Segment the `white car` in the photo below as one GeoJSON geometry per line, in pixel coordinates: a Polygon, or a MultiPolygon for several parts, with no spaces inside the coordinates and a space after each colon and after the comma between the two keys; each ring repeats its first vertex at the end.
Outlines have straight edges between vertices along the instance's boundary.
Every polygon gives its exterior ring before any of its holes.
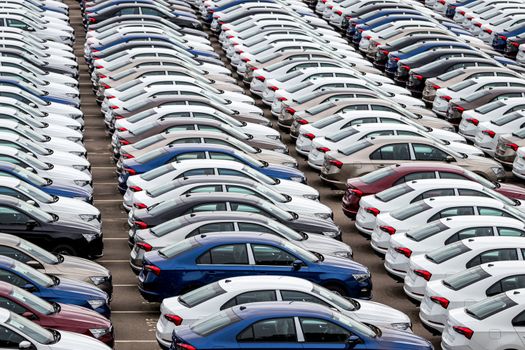
{"type": "Polygon", "coordinates": [[[257,171],[252,168],[238,162],[226,160],[207,160],[206,165],[200,160],[186,160],[182,162],[166,164],[153,170],[140,175],[134,175],[129,177],[127,181],[128,188],[124,196],[124,201],[128,207],[132,205],[132,192],[136,192],[153,188],[166,183],[171,180],[185,176],[208,175],[230,175],[248,178],[269,186],[279,193],[287,194],[291,196],[301,196],[310,199],[319,199],[319,192],[310,186],[291,180],[273,179],[257,171]]]}
{"type": "Polygon", "coordinates": [[[432,222],[415,228],[407,232],[393,235],[390,240],[390,246],[385,256],[384,267],[391,275],[403,278],[405,277],[409,268],[410,257],[426,253],[437,248],[456,242],[456,241],[473,237],[488,236],[504,236],[525,237],[525,224],[521,221],[513,218],[485,216],[457,216],[440,219],[432,222]]]}
{"type": "Polygon", "coordinates": [[[129,209],[132,213],[137,210],[149,208],[165,201],[192,193],[201,193],[228,192],[250,194],[266,200],[267,201],[286,211],[290,211],[300,213],[307,216],[315,216],[324,219],[333,219],[333,213],[331,209],[318,201],[309,199],[299,196],[294,196],[284,195],[276,191],[269,186],[253,180],[244,179],[234,176],[226,176],[222,175],[217,177],[207,175],[208,179],[207,183],[196,182],[192,183],[190,179],[186,185],[181,185],[179,181],[174,181],[166,183],[156,188],[152,188],[147,191],[142,191],[133,193],[133,206],[129,209]]]}
{"type": "Polygon", "coordinates": [[[425,297],[421,303],[419,316],[422,322],[429,327],[442,332],[446,324],[449,311],[459,308],[467,307],[486,298],[515,289],[525,288],[525,261],[496,261],[473,267],[450,276],[442,280],[433,281],[428,283],[425,292],[425,297]]]}
{"type": "Polygon", "coordinates": [[[523,336],[522,329],[525,325],[523,319],[525,315],[525,289],[516,289],[483,300],[467,307],[450,311],[446,326],[443,332],[441,345],[444,350],[492,350],[523,349],[523,336]]]}
{"type": "Polygon", "coordinates": [[[524,260],[523,250],[525,250],[525,239],[522,237],[475,237],[456,242],[437,249],[425,254],[414,256],[410,258],[410,268],[404,280],[404,291],[410,298],[420,302],[423,299],[427,282],[442,279],[471,267],[490,262],[510,260],[524,260]]]}
{"type": "MultiPolygon", "coordinates": [[[[311,140],[311,150],[308,154],[308,165],[315,169],[320,170],[323,166],[326,152],[341,150],[363,139],[381,136],[390,136],[394,135],[423,137],[434,141],[440,145],[453,151],[470,155],[482,155],[480,151],[475,147],[466,144],[462,138],[458,135],[451,132],[439,129],[433,129],[429,132],[423,127],[404,117],[392,118],[380,118],[383,123],[368,123],[346,127],[340,131],[324,137],[318,137],[313,134],[301,132],[300,136],[311,140]]],[[[296,148],[302,148],[303,142],[298,139],[296,148]]]]}
{"type": "Polygon", "coordinates": [[[475,196],[492,198],[498,200],[507,205],[512,206],[521,207],[521,203],[504,196],[493,190],[485,187],[481,184],[473,181],[453,179],[422,179],[407,182],[390,188],[373,195],[362,197],[359,203],[360,207],[356,217],[356,227],[366,230],[365,233],[370,234],[372,231],[371,244],[374,249],[382,254],[386,253],[390,239],[390,235],[382,231],[374,230],[377,216],[381,213],[387,213],[397,209],[406,207],[421,200],[434,197],[461,196],[475,196]]]}
{"type": "Polygon", "coordinates": [[[510,113],[521,110],[525,110],[525,98],[520,97],[516,98],[501,99],[481,106],[475,109],[463,111],[462,118],[457,132],[462,135],[467,139],[473,142],[476,134],[479,123],[491,120],[510,113]]]}
{"type": "MultiPolygon", "coordinates": [[[[390,212],[377,214],[376,224],[371,234],[376,236],[376,242],[381,242],[381,247],[384,253],[390,247],[390,236],[408,231],[424,224],[432,222],[446,217],[463,215],[502,216],[514,218],[520,220],[525,220],[525,213],[517,209],[513,206],[496,199],[477,196],[449,196],[445,197],[433,197],[422,200],[390,212]]],[[[360,231],[367,232],[362,227],[358,227],[360,231]]],[[[509,201],[511,202],[515,205],[514,201],[509,201]]]]}
{"type": "Polygon", "coordinates": [[[44,79],[47,81],[60,84],[65,84],[69,86],[78,88],[79,84],[76,79],[68,75],[45,71],[39,66],[20,58],[14,57],[0,56],[0,67],[11,67],[16,68],[29,73],[36,75],[42,79],[44,79]]]}
{"type": "Polygon", "coordinates": [[[478,126],[476,135],[474,141],[475,145],[489,155],[493,157],[495,153],[500,136],[520,129],[525,127],[525,109],[507,114],[489,121],[481,123],[478,126]]]}
{"type": "Polygon", "coordinates": [[[0,308],[0,324],[2,328],[2,338],[9,344],[7,348],[15,349],[11,346],[14,342],[6,341],[12,339],[17,341],[16,349],[53,350],[69,350],[74,349],[105,350],[110,350],[110,347],[92,337],[81,334],[64,331],[48,330],[25,318],[5,309],[0,308]],[[23,340],[18,343],[19,339],[23,340]]]}
{"type": "Polygon", "coordinates": [[[514,9],[514,13],[511,12],[494,21],[489,22],[482,25],[478,37],[482,40],[487,43],[491,43],[494,37],[494,33],[507,30],[509,28],[515,25],[522,25],[525,21],[525,15],[518,13],[518,9],[514,9]]]}
{"type": "Polygon", "coordinates": [[[213,283],[180,296],[165,299],[160,306],[161,314],[157,324],[156,333],[157,340],[161,343],[169,346],[173,332],[179,325],[189,325],[225,308],[246,303],[272,301],[305,301],[328,306],[354,319],[381,327],[386,327],[410,332],[411,322],[407,315],[386,305],[368,301],[343,298],[323,287],[303,279],[281,276],[247,276],[243,277],[235,277],[213,283]]]}
{"type": "Polygon", "coordinates": [[[517,151],[516,152],[516,156],[513,162],[513,166],[512,171],[513,175],[514,175],[519,178],[525,180],[525,147],[519,147],[517,151]]]}
{"type": "Polygon", "coordinates": [[[436,96],[433,103],[432,110],[437,114],[441,116],[445,116],[449,107],[451,100],[467,96],[481,90],[502,87],[525,87],[525,79],[521,78],[499,77],[481,77],[479,78],[475,78],[462,81],[446,88],[441,88],[436,91],[436,96]]]}

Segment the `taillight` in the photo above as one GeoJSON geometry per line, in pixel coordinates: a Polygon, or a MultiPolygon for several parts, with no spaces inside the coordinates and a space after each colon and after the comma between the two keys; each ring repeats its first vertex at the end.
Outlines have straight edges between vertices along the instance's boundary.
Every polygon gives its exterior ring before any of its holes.
{"type": "Polygon", "coordinates": [[[123,139],[119,139],[120,146],[121,145],[128,145],[131,143],[128,141],[123,139]]]}
{"type": "Polygon", "coordinates": [[[387,50],[380,50],[381,53],[385,55],[388,55],[389,53],[389,51],[387,50]]]}
{"type": "Polygon", "coordinates": [[[511,40],[510,45],[516,47],[517,49],[520,45],[518,42],[512,41],[511,40]]]}
{"type": "Polygon", "coordinates": [[[295,112],[295,109],[288,107],[284,110],[287,112],[292,115],[295,114],[296,110],[295,112]]]}
{"type": "Polygon", "coordinates": [[[130,154],[126,153],[121,155],[123,156],[122,157],[126,159],[130,159],[134,158],[134,156],[130,154]]]}
{"type": "Polygon", "coordinates": [[[437,90],[441,88],[439,85],[433,84],[432,87],[433,89],[437,90]]]}
{"type": "Polygon", "coordinates": [[[138,209],[147,209],[147,205],[146,205],[143,203],[134,203],[133,206],[138,209]]]}
{"type": "Polygon", "coordinates": [[[467,327],[457,326],[453,326],[454,331],[464,336],[468,339],[471,339],[474,333],[474,331],[467,327]]]}
{"type": "Polygon", "coordinates": [[[271,90],[273,91],[277,91],[279,88],[276,86],[271,86],[267,88],[271,90]]]}
{"type": "Polygon", "coordinates": [[[408,71],[412,68],[411,67],[407,65],[403,65],[400,67],[408,71]]]}
{"type": "Polygon", "coordinates": [[[313,140],[315,137],[315,135],[311,133],[304,133],[303,136],[311,140],[313,140]]]}
{"type": "Polygon", "coordinates": [[[108,107],[113,110],[120,108],[119,107],[115,105],[112,105],[108,107]]]}
{"type": "Polygon", "coordinates": [[[414,77],[414,78],[418,80],[423,80],[423,76],[418,74],[416,74],[412,76],[414,77]]]}
{"type": "Polygon", "coordinates": [[[394,248],[395,251],[403,255],[408,258],[410,258],[412,254],[412,251],[408,248],[402,247],[401,247],[394,248]]]}
{"type": "Polygon", "coordinates": [[[188,344],[182,343],[176,343],[176,350],[197,350],[196,348],[188,344]]]}
{"type": "Polygon", "coordinates": [[[299,119],[295,121],[298,121],[296,122],[302,125],[305,125],[309,123],[307,120],[303,119],[299,119]]]}
{"type": "Polygon", "coordinates": [[[160,275],[161,269],[159,267],[152,265],[145,265],[144,268],[144,270],[149,271],[158,276],[160,275]]]}
{"type": "Polygon", "coordinates": [[[421,270],[417,269],[419,270],[414,270],[414,273],[419,276],[423,278],[427,281],[429,281],[431,278],[432,274],[428,271],[424,270],[421,270]]]}
{"type": "Polygon", "coordinates": [[[464,16],[465,15],[465,11],[458,11],[459,14],[464,16]]]}
{"type": "Polygon", "coordinates": [[[384,232],[388,233],[390,235],[394,235],[396,233],[396,229],[390,226],[380,226],[380,230],[382,230],[384,232]]]}
{"type": "Polygon", "coordinates": [[[474,118],[469,118],[467,119],[466,120],[466,121],[476,126],[479,124],[479,120],[474,118]]]}
{"type": "Polygon", "coordinates": [[[495,138],[493,137],[497,134],[494,131],[490,130],[483,130],[482,133],[492,138],[495,138]]]}
{"type": "Polygon", "coordinates": [[[358,189],[352,189],[351,191],[354,195],[358,197],[362,197],[364,193],[362,193],[364,192],[358,189]]]}
{"type": "Polygon", "coordinates": [[[183,318],[177,315],[170,314],[166,314],[165,316],[164,314],[164,318],[169,321],[173,323],[177,326],[179,326],[182,324],[183,320],[183,318]]]}
{"type": "MultiPolygon", "coordinates": [[[[246,63],[250,61],[250,59],[248,58],[243,58],[240,60],[246,63]]],[[[256,70],[253,68],[252,66],[252,70],[256,70]]]]}
{"type": "Polygon", "coordinates": [[[263,76],[256,76],[255,79],[260,80],[258,81],[264,82],[265,81],[265,77],[263,76]]]}
{"type": "Polygon", "coordinates": [[[342,162],[338,160],[329,160],[329,164],[336,166],[337,168],[341,168],[343,166],[343,162],[342,162]]]}
{"type": "Polygon", "coordinates": [[[507,38],[508,37],[501,35],[498,36],[500,40],[505,40],[506,42],[507,38]]]}
{"type": "Polygon", "coordinates": [[[122,132],[124,132],[128,130],[128,129],[124,127],[121,127],[117,128],[117,131],[122,132]]]}
{"type": "Polygon", "coordinates": [[[117,97],[112,95],[110,96],[105,97],[108,99],[113,99],[117,97]]]}
{"type": "Polygon", "coordinates": [[[342,15],[342,11],[338,10],[339,11],[335,11],[336,14],[340,16],[342,15]]]}
{"type": "Polygon", "coordinates": [[[477,22],[473,24],[475,25],[474,26],[481,28],[482,24],[482,23],[477,22]]]}
{"type": "Polygon", "coordinates": [[[455,106],[454,109],[455,109],[459,112],[461,113],[465,111],[465,108],[460,106],[455,106]]]}
{"type": "Polygon", "coordinates": [[[440,98],[448,102],[449,101],[453,98],[451,96],[443,95],[445,96],[440,96],[440,98]]]}
{"type": "Polygon", "coordinates": [[[376,216],[380,213],[380,210],[376,208],[372,207],[369,207],[364,209],[367,213],[373,214],[371,215],[376,216]]]}
{"type": "Polygon", "coordinates": [[[373,37],[372,36],[368,36],[370,35],[363,37],[367,40],[369,40],[373,37]]]}
{"type": "Polygon", "coordinates": [[[485,32],[489,34],[493,33],[492,32],[492,30],[487,28],[483,30],[485,32]]]}
{"type": "Polygon", "coordinates": [[[101,69],[105,67],[101,65],[97,65],[98,66],[94,66],[96,67],[94,68],[101,69]]]}
{"type": "Polygon", "coordinates": [[[136,175],[137,172],[133,169],[127,168],[125,168],[122,170],[130,175],[136,175]]]}
{"type": "Polygon", "coordinates": [[[125,119],[125,117],[121,115],[117,115],[115,116],[114,117],[115,120],[125,119]]]}
{"type": "Polygon", "coordinates": [[[393,61],[397,61],[396,62],[400,60],[400,58],[398,57],[393,57],[391,58],[393,61]]]}
{"type": "Polygon", "coordinates": [[[324,153],[328,152],[331,150],[327,147],[319,147],[317,148],[316,148],[319,152],[324,153]]]}
{"type": "Polygon", "coordinates": [[[513,143],[507,143],[505,146],[514,150],[515,151],[517,151],[519,146],[517,144],[513,143]]]}
{"type": "Polygon", "coordinates": [[[153,248],[150,244],[142,242],[138,242],[140,243],[136,243],[136,246],[142,249],[147,252],[150,252],[152,249],[153,248]]]}
{"type": "Polygon", "coordinates": [[[287,101],[287,98],[285,97],[280,97],[279,96],[278,101],[283,102],[283,101],[287,101]]]}
{"type": "Polygon", "coordinates": [[[90,22],[88,23],[96,23],[96,18],[90,17],[88,21],[90,22]]]}
{"type": "MultiPolygon", "coordinates": [[[[105,89],[110,89],[111,88],[108,84],[104,83],[99,84],[105,89]]],[[[102,76],[101,77],[102,79],[102,76]]]]}
{"type": "Polygon", "coordinates": [[[431,296],[430,299],[435,303],[440,305],[445,309],[447,309],[450,303],[448,299],[442,297],[436,296],[431,296]]]}
{"type": "Polygon", "coordinates": [[[139,229],[147,229],[148,227],[148,226],[145,222],[141,221],[134,221],[134,226],[138,228],[139,229]]]}
{"type": "Polygon", "coordinates": [[[133,192],[139,192],[143,190],[141,187],[137,186],[130,186],[129,189],[133,192]]]}

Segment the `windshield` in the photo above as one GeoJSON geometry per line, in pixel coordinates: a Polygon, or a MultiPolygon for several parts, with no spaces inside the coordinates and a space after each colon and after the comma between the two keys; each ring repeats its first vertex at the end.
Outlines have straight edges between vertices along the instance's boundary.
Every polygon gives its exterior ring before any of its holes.
{"type": "Polygon", "coordinates": [[[30,216],[36,218],[41,221],[44,222],[51,222],[55,221],[54,217],[50,214],[38,208],[23,201],[18,201],[16,206],[20,208],[26,213],[30,216]]]}
{"type": "Polygon", "coordinates": [[[419,214],[431,208],[427,203],[423,202],[417,202],[411,205],[392,211],[390,214],[392,217],[398,220],[403,221],[409,218],[419,214]]]}
{"type": "Polygon", "coordinates": [[[465,310],[466,313],[471,316],[478,320],[482,320],[498,313],[505,310],[518,305],[518,304],[511,299],[505,294],[502,294],[486,299],[468,307],[465,310]]]}
{"type": "Polygon", "coordinates": [[[356,310],[356,305],[350,301],[346,298],[339,295],[321,286],[314,284],[311,291],[313,294],[321,297],[344,310],[351,311],[356,310]]]}
{"type": "Polygon", "coordinates": [[[139,175],[142,179],[146,181],[150,181],[155,179],[161,176],[165,175],[174,170],[176,170],[172,164],[166,164],[161,166],[147,172],[141,175],[139,175]]]}
{"type": "Polygon", "coordinates": [[[512,206],[506,205],[503,207],[509,212],[516,218],[522,221],[525,221],[525,213],[524,213],[521,211],[512,206]]]}
{"type": "Polygon", "coordinates": [[[30,242],[23,240],[21,240],[18,245],[19,248],[30,255],[37,257],[41,261],[45,263],[54,265],[60,262],[58,257],[36,245],[30,242]]]}
{"type": "Polygon", "coordinates": [[[255,165],[259,167],[263,167],[265,166],[263,163],[247,154],[243,152],[240,152],[236,150],[233,151],[233,152],[237,157],[241,159],[245,162],[249,164],[255,165]]]}
{"type": "Polygon", "coordinates": [[[13,263],[15,271],[21,276],[27,277],[27,279],[41,286],[48,288],[54,286],[54,282],[52,278],[40,272],[25,264],[21,263],[15,260],[13,263]]]}
{"type": "MultiPolygon", "coordinates": [[[[32,184],[36,185],[37,186],[44,186],[48,185],[48,181],[47,180],[32,172],[28,171],[28,170],[18,166],[13,167],[13,173],[14,173],[18,174],[21,178],[26,179],[32,184]]],[[[3,172],[0,172],[0,176],[11,176],[3,172]]]]}
{"type": "Polygon", "coordinates": [[[260,184],[256,184],[254,189],[258,192],[263,194],[268,197],[277,202],[284,203],[289,202],[289,199],[285,196],[265,186],[260,184]]]}
{"type": "Polygon", "coordinates": [[[489,277],[492,276],[481,267],[477,266],[454,275],[450,277],[446,278],[442,281],[443,285],[455,291],[460,290],[467,286],[469,286],[489,277]]]}
{"type": "Polygon", "coordinates": [[[356,334],[364,334],[369,337],[374,339],[377,335],[375,331],[374,331],[368,326],[358,321],[339,313],[333,313],[332,318],[333,316],[333,319],[343,324],[352,330],[357,330],[356,334]]]}
{"type": "Polygon", "coordinates": [[[190,329],[197,334],[204,337],[213,333],[220,329],[239,321],[241,319],[232,311],[228,309],[196,322],[190,326],[190,329]]]}
{"type": "Polygon", "coordinates": [[[46,163],[42,162],[36,158],[29,155],[23,152],[18,152],[17,151],[16,156],[23,161],[25,161],[29,165],[35,168],[43,170],[47,170],[50,168],[49,167],[46,163]]]}
{"type": "Polygon", "coordinates": [[[288,221],[292,221],[294,218],[292,214],[288,212],[283,210],[276,206],[266,201],[261,200],[258,203],[261,207],[274,216],[282,220],[288,221]]]}
{"type": "Polygon", "coordinates": [[[431,252],[426,254],[425,257],[429,260],[437,264],[444,262],[463,254],[471,250],[470,248],[465,245],[462,241],[459,241],[437,249],[431,252]]]}
{"type": "Polygon", "coordinates": [[[205,301],[210,300],[227,292],[220,286],[219,282],[215,282],[182,295],[178,297],[179,302],[186,307],[191,308],[200,304],[205,301]]]}
{"type": "Polygon", "coordinates": [[[51,344],[55,343],[55,337],[53,333],[47,330],[33,322],[23,317],[13,313],[10,313],[10,318],[5,322],[10,326],[14,328],[20,333],[24,335],[28,338],[33,340],[41,344],[51,344]]]}
{"type": "Polygon", "coordinates": [[[488,188],[483,188],[483,192],[487,193],[490,196],[500,201],[509,206],[513,206],[517,203],[513,200],[500,193],[488,188]]]}
{"type": "Polygon", "coordinates": [[[442,232],[450,228],[438,220],[433,222],[409,231],[406,234],[406,236],[414,241],[419,242],[433,236],[438,233],[442,232]]]}
{"type": "Polygon", "coordinates": [[[41,298],[18,287],[12,286],[13,289],[10,294],[11,297],[22,304],[30,306],[33,309],[45,315],[50,315],[55,313],[55,309],[53,305],[41,298]]]}
{"type": "Polygon", "coordinates": [[[376,194],[375,197],[376,198],[383,202],[388,202],[396,198],[398,198],[404,195],[413,191],[415,190],[408,185],[406,184],[401,184],[388,189],[383,191],[376,194]]]}
{"type": "Polygon", "coordinates": [[[275,232],[276,232],[285,237],[289,240],[296,241],[302,241],[306,238],[305,237],[292,229],[274,220],[268,220],[266,223],[267,226],[275,232]]]}
{"type": "Polygon", "coordinates": [[[389,168],[384,168],[374,171],[358,178],[366,184],[370,184],[383,179],[395,173],[395,172],[392,167],[387,167],[389,168]]]}
{"type": "Polygon", "coordinates": [[[20,183],[14,187],[31,198],[36,199],[37,202],[46,203],[51,203],[55,202],[55,201],[54,197],[40,190],[33,186],[28,186],[24,183],[20,183]]]}

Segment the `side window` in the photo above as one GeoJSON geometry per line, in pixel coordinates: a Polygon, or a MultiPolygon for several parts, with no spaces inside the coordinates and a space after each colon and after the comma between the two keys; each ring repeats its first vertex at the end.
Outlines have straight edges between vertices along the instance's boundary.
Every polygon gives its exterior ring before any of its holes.
{"type": "Polygon", "coordinates": [[[258,224],[252,223],[238,222],[239,231],[245,231],[258,232],[274,234],[276,233],[267,227],[258,224]]]}
{"type": "Polygon", "coordinates": [[[512,321],[512,325],[515,327],[525,327],[525,311],[523,311],[515,317],[512,321]]]}
{"type": "Polygon", "coordinates": [[[340,326],[328,321],[319,319],[309,318],[300,318],[300,323],[304,336],[305,342],[310,343],[345,343],[350,336],[350,332],[340,326]]]}
{"type": "Polygon", "coordinates": [[[464,180],[468,180],[467,178],[462,175],[454,173],[449,172],[439,171],[439,178],[444,179],[453,179],[464,180]]]}
{"type": "Polygon", "coordinates": [[[525,237],[525,231],[513,228],[498,227],[497,229],[500,236],[504,236],[521,237],[525,237]]]}
{"type": "Polygon", "coordinates": [[[443,210],[437,213],[428,220],[427,222],[431,222],[439,219],[453,216],[468,215],[474,215],[474,211],[473,207],[453,207],[455,208],[451,208],[443,210]]]}
{"type": "Polygon", "coordinates": [[[27,26],[24,22],[14,19],[8,19],[10,18],[6,19],[7,23],[7,26],[13,28],[18,28],[23,30],[27,30],[28,28],[28,24],[27,26]]]}
{"type": "Polygon", "coordinates": [[[265,198],[261,196],[256,192],[250,189],[244,187],[231,185],[227,185],[226,188],[227,188],[227,192],[238,193],[243,194],[254,195],[262,198],[265,198]]]}
{"type": "Polygon", "coordinates": [[[364,111],[369,110],[368,105],[350,105],[352,106],[347,106],[341,110],[341,112],[350,111],[364,111]]]}
{"type": "Polygon", "coordinates": [[[285,290],[280,291],[283,302],[284,301],[297,301],[314,303],[319,304],[330,307],[331,306],[320,299],[310,294],[302,292],[297,291],[285,290]]]}
{"type": "Polygon", "coordinates": [[[204,138],[204,142],[209,144],[213,144],[227,146],[232,146],[228,142],[223,140],[211,138],[204,138]]]}
{"type": "Polygon", "coordinates": [[[269,319],[260,321],[255,323],[240,333],[237,337],[237,341],[242,342],[272,342],[276,343],[291,342],[297,342],[297,337],[293,318],[280,318],[276,319],[269,319]]]}
{"type": "Polygon", "coordinates": [[[199,186],[195,187],[190,190],[189,190],[184,194],[191,193],[201,193],[218,192],[222,192],[222,186],[220,185],[202,185],[204,186],[199,186]]]}
{"type": "Polygon", "coordinates": [[[392,112],[396,113],[398,112],[394,109],[393,108],[381,105],[371,105],[371,110],[375,111],[379,111],[392,112]]]}
{"type": "Polygon", "coordinates": [[[416,197],[410,202],[413,203],[417,201],[432,197],[447,196],[454,196],[455,194],[453,189],[437,189],[433,190],[430,190],[422,193],[416,197]]]}
{"type": "Polygon", "coordinates": [[[295,257],[280,249],[272,246],[252,244],[252,249],[255,261],[257,265],[263,265],[286,266],[291,266],[294,261],[298,259],[295,257]]]}
{"type": "Polygon", "coordinates": [[[170,118],[187,118],[191,117],[191,114],[188,112],[173,112],[175,113],[171,113],[164,115],[163,119],[170,118]]]}
{"type": "Polygon", "coordinates": [[[482,207],[478,207],[478,209],[479,215],[490,216],[495,216],[510,217],[507,213],[501,210],[493,208],[482,207]]]}
{"type": "Polygon", "coordinates": [[[410,155],[409,151],[408,144],[397,144],[393,145],[386,145],[378,149],[371,154],[370,157],[371,160],[410,160],[410,155]]]}
{"type": "Polygon", "coordinates": [[[448,154],[435,147],[429,145],[421,144],[412,144],[416,160],[431,161],[444,161],[448,155],[448,154]]]}
{"type": "Polygon", "coordinates": [[[489,197],[488,195],[482,192],[474,190],[468,189],[458,189],[458,192],[460,196],[474,196],[485,197],[489,197]]]}
{"type": "Polygon", "coordinates": [[[176,144],[180,144],[197,143],[201,143],[201,139],[197,137],[193,137],[195,138],[184,138],[176,140],[171,142],[170,145],[176,144]]]}
{"type": "Polygon", "coordinates": [[[22,252],[17,249],[11,247],[5,246],[0,246],[0,256],[6,256],[18,261],[25,263],[34,260],[34,259],[22,252]]]}
{"type": "Polygon", "coordinates": [[[186,131],[195,130],[195,125],[191,124],[185,124],[187,125],[182,125],[171,127],[165,130],[169,133],[169,132],[186,131]]]}
{"type": "Polygon", "coordinates": [[[445,242],[446,245],[453,243],[457,241],[474,237],[487,236],[492,236],[494,235],[492,227],[478,227],[474,228],[470,228],[462,230],[456,233],[447,239],[445,242]]]}
{"type": "Polygon", "coordinates": [[[30,198],[22,193],[11,188],[0,186],[0,195],[5,195],[18,198],[19,199],[25,201],[29,200],[30,198]]]}
{"type": "Polygon", "coordinates": [[[154,9],[148,8],[141,8],[141,11],[143,15],[150,15],[157,16],[161,16],[162,14],[161,12],[154,9]]]}
{"type": "Polygon", "coordinates": [[[467,263],[466,267],[468,268],[482,264],[497,261],[501,261],[518,260],[517,250],[512,248],[510,249],[496,249],[487,251],[480,254],[467,263]]]}
{"type": "Polygon", "coordinates": [[[19,344],[25,340],[23,337],[9,329],[2,326],[0,326],[0,348],[7,349],[17,349],[19,348],[19,344]]]}
{"type": "Polygon", "coordinates": [[[426,172],[417,172],[409,174],[403,177],[402,177],[395,182],[394,185],[396,185],[414,180],[427,179],[432,179],[436,178],[436,175],[434,171],[430,171],[426,172]]]}
{"type": "Polygon", "coordinates": [[[139,8],[137,7],[130,7],[128,8],[122,9],[114,14],[118,16],[121,15],[138,15],[139,13],[139,8]]]}
{"type": "Polygon", "coordinates": [[[179,161],[197,159],[206,159],[206,155],[205,152],[190,152],[182,154],[176,156],[171,160],[173,161],[179,161]]]}
{"type": "Polygon", "coordinates": [[[274,290],[266,290],[264,291],[256,291],[248,292],[240,294],[235,297],[231,299],[222,306],[221,309],[222,310],[238,305],[257,302],[262,302],[277,301],[276,294],[274,290]]]}
{"type": "Polygon", "coordinates": [[[219,211],[226,211],[226,204],[224,203],[205,203],[207,204],[202,204],[194,206],[192,209],[190,209],[188,213],[202,212],[219,211]]]}
{"type": "Polygon", "coordinates": [[[214,175],[214,169],[210,168],[206,168],[204,169],[197,169],[189,170],[183,173],[176,178],[178,178],[194,176],[205,175],[214,175]]]}
{"type": "Polygon", "coordinates": [[[239,171],[230,169],[218,169],[218,174],[221,175],[236,176],[243,177],[247,177],[245,174],[239,171]]]}
{"type": "Polygon", "coordinates": [[[342,128],[344,128],[355,125],[370,123],[375,123],[377,122],[377,118],[369,117],[365,117],[363,118],[355,119],[344,125],[342,128]]]}
{"type": "Polygon", "coordinates": [[[486,294],[487,296],[491,296],[511,290],[523,288],[525,287],[525,275],[515,275],[506,277],[495,283],[487,289],[486,294]]]}
{"type": "Polygon", "coordinates": [[[235,161],[239,162],[239,160],[231,155],[223,153],[215,152],[209,152],[210,158],[210,159],[221,160],[226,160],[235,161]]]}
{"type": "Polygon", "coordinates": [[[25,225],[30,218],[25,214],[18,211],[14,209],[6,207],[0,207],[0,225],[25,225]]]}
{"type": "Polygon", "coordinates": [[[211,249],[202,255],[197,259],[197,264],[208,264],[231,265],[246,265],[249,263],[248,258],[246,244],[234,244],[232,245],[225,245],[216,247],[211,249]]]}
{"type": "Polygon", "coordinates": [[[247,204],[231,202],[230,205],[232,211],[246,212],[251,213],[258,213],[266,216],[266,212],[254,206],[247,204]]]}
{"type": "Polygon", "coordinates": [[[7,282],[16,286],[21,287],[25,286],[28,282],[26,280],[13,273],[9,271],[4,270],[0,270],[0,281],[7,282]]]}
{"type": "Polygon", "coordinates": [[[404,124],[402,125],[406,124],[404,123],[400,120],[392,118],[389,118],[381,117],[380,120],[381,123],[399,124],[404,124]]]}
{"type": "Polygon", "coordinates": [[[27,311],[27,309],[23,307],[11,300],[3,297],[0,297],[0,308],[3,308],[11,311],[15,313],[20,315],[27,311]]]}
{"type": "Polygon", "coordinates": [[[389,136],[394,135],[394,131],[392,130],[384,130],[382,131],[377,131],[371,132],[366,135],[365,135],[359,139],[369,138],[379,136],[389,136]]]}
{"type": "Polygon", "coordinates": [[[221,223],[212,223],[204,225],[194,230],[185,237],[187,238],[200,234],[204,234],[208,233],[217,232],[234,231],[234,227],[233,223],[225,222],[221,223]]]}

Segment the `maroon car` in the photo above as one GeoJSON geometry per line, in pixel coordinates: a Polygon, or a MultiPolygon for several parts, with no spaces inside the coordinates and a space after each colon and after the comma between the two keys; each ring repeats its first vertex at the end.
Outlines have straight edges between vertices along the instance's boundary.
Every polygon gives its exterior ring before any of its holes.
{"type": "Polygon", "coordinates": [[[342,200],[342,207],[343,211],[347,217],[354,219],[359,208],[360,197],[377,193],[391,187],[411,180],[440,178],[445,179],[458,179],[475,181],[508,197],[514,199],[521,200],[525,199],[525,189],[515,185],[499,183],[494,183],[470,171],[455,165],[447,164],[407,163],[386,167],[357,178],[352,178],[347,181],[347,189],[342,200]]]}
{"type": "Polygon", "coordinates": [[[114,333],[111,321],[98,313],[80,306],[63,304],[49,302],[20,288],[5,282],[0,282],[0,307],[12,311],[33,321],[43,327],[78,333],[93,337],[113,348],[114,344],[114,333]]]}

